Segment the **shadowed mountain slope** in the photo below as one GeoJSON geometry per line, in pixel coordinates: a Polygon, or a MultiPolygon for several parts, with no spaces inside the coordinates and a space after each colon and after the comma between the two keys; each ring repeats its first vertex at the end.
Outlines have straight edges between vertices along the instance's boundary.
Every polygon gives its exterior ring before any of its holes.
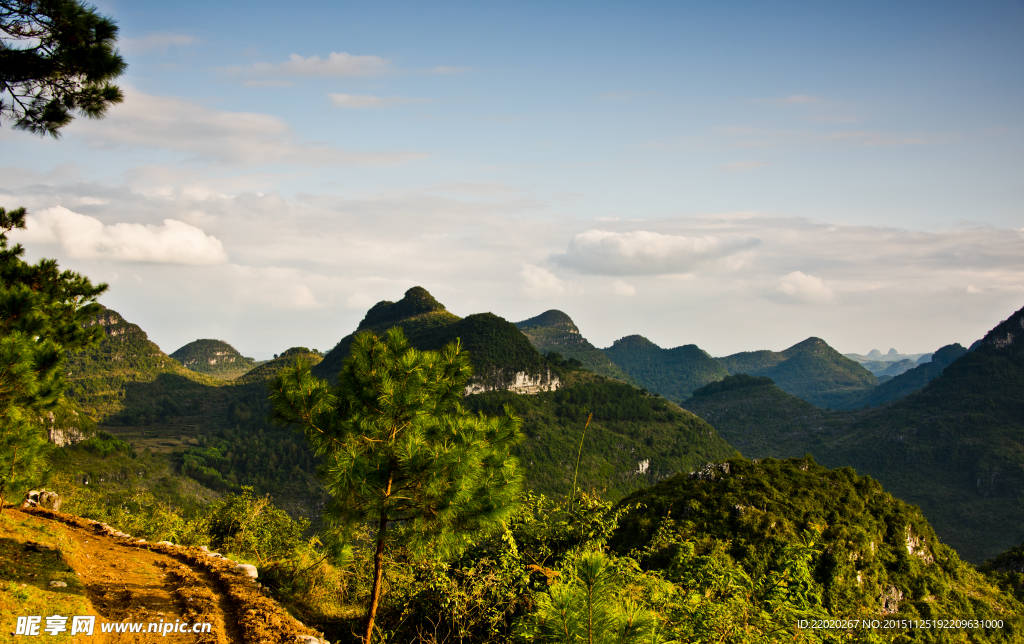
{"type": "MultiPolygon", "coordinates": [[[[978,563],[1024,541],[1024,359],[1024,310],[1017,312],[975,344],[976,349],[955,359],[921,389],[874,409],[847,411],[813,411],[762,379],[727,379],[698,391],[683,405],[714,425],[725,439],[753,458],[811,453],[818,461],[832,467],[850,466],[881,481],[888,491],[906,501],[920,506],[942,539],[957,549],[963,558],[978,563]]],[[[938,353],[937,366],[961,352],[962,348],[952,345],[938,353]]],[[[890,382],[906,376],[923,378],[930,374],[915,369],[890,382]]]]}
{"type": "Polygon", "coordinates": [[[274,378],[280,370],[292,366],[298,358],[310,366],[315,366],[323,360],[323,356],[317,351],[302,347],[294,347],[287,350],[274,359],[257,366],[234,380],[236,384],[245,384],[266,382],[274,378]]]}
{"type": "Polygon", "coordinates": [[[568,315],[558,310],[549,310],[537,316],[515,324],[535,348],[542,353],[555,352],[567,359],[577,359],[584,368],[597,374],[621,380],[634,385],[635,381],[601,351],[582,336],[579,329],[568,315]]]}
{"type": "Polygon", "coordinates": [[[182,407],[195,404],[203,390],[225,382],[187,369],[160,349],[139,326],[126,321],[115,311],[107,308],[89,321],[89,325],[100,324],[106,333],[99,346],[68,355],[69,386],[68,395],[96,421],[144,422],[157,417],[180,414],[182,407]]]}
{"type": "Polygon", "coordinates": [[[685,400],[696,389],[710,382],[720,380],[729,374],[714,358],[693,344],[667,349],[662,348],[640,335],[631,335],[616,341],[602,352],[645,388],[677,401],[685,400]]]}
{"type": "Polygon", "coordinates": [[[732,375],[743,373],[748,375],[770,377],[780,388],[817,406],[827,408],[846,408],[854,404],[867,391],[878,385],[878,379],[861,365],[838,352],[821,339],[812,337],[781,352],[763,351],[737,353],[717,360],[732,375]]]}
{"type": "Polygon", "coordinates": [[[930,362],[923,363],[898,375],[867,392],[851,406],[857,407],[865,405],[876,407],[885,403],[905,397],[916,391],[921,389],[941,374],[945,368],[968,351],[958,343],[942,347],[934,353],[930,362]]]}

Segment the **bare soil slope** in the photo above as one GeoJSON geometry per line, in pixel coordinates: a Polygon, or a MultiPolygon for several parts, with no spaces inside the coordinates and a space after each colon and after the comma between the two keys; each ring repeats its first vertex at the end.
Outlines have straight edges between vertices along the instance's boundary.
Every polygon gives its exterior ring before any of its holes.
{"type": "Polygon", "coordinates": [[[201,549],[149,543],[126,536],[118,536],[111,528],[87,519],[41,509],[20,510],[7,507],[0,516],[0,626],[0,641],[14,641],[18,616],[42,616],[40,631],[50,641],[80,641],[81,635],[70,636],[73,615],[93,615],[96,619],[93,636],[83,639],[95,643],[151,642],[155,634],[145,632],[150,623],[212,623],[209,633],[170,633],[160,636],[161,641],[199,643],[295,643],[300,635],[321,636],[291,617],[282,607],[264,595],[256,581],[235,570],[235,562],[212,556],[201,549]],[[44,631],[48,615],[68,616],[66,631],[54,637],[44,631]],[[102,633],[103,623],[144,624],[142,633],[102,633]]]}

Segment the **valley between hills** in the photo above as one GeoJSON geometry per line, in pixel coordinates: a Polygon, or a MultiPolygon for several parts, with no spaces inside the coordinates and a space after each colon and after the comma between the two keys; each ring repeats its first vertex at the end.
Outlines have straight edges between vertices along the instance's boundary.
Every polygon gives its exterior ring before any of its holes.
{"type": "MultiPolygon", "coordinates": [[[[153,531],[154,515],[173,524],[178,509],[253,504],[262,495],[307,529],[317,525],[330,499],[316,475],[318,460],[301,434],[270,422],[267,385],[281,369],[302,361],[319,379],[335,380],[357,332],[401,328],[413,347],[434,351],[457,339],[470,356],[475,371],[462,403],[466,409],[492,416],[509,409],[522,420],[523,439],[515,448],[533,504],[576,496],[622,508],[617,531],[601,537],[616,552],[662,567],[658,531],[670,525],[708,556],[717,551],[755,577],[775,574],[767,563],[820,537],[814,577],[832,614],[841,614],[847,604],[875,614],[962,615],[967,597],[978,597],[974,615],[998,615],[1023,598],[1024,510],[1024,310],[1012,314],[969,348],[951,344],[928,355],[875,362],[882,379],[865,368],[866,356],[843,357],[822,339],[812,337],[782,351],[756,351],[715,358],[694,345],[665,349],[638,335],[626,336],[604,350],[591,345],[567,314],[553,310],[515,324],[491,313],[457,316],[418,286],[397,302],[381,301],[328,352],[295,346],[262,363],[246,358],[224,340],[199,340],[166,355],[138,326],[108,308],[87,322],[105,329],[100,346],[68,356],[68,393],[77,410],[50,418],[48,430],[55,449],[46,485],[65,495],[76,512],[153,531]]],[[[303,620],[327,632],[351,625],[353,616],[316,614],[302,613],[303,620]]]]}
{"type": "MultiPolygon", "coordinates": [[[[489,313],[458,317],[418,286],[397,302],[381,302],[370,309],[355,332],[401,326],[414,347],[434,350],[459,337],[475,367],[474,394],[465,399],[469,409],[492,413],[508,403],[523,419],[526,437],[517,455],[530,466],[529,488],[548,494],[568,494],[580,433],[590,413],[594,418],[583,443],[578,485],[614,500],[665,478],[740,454],[753,459],[811,456],[828,467],[849,466],[880,481],[887,491],[921,507],[942,539],[976,564],[1024,541],[1024,337],[1024,313],[1017,311],[968,351],[959,345],[938,348],[930,360],[882,382],[857,362],[838,353],[823,340],[813,337],[782,351],[756,351],[714,358],[694,345],[663,349],[641,336],[625,336],[603,351],[586,340],[569,316],[555,310],[515,324],[489,313]]],[[[168,455],[171,470],[219,493],[245,484],[272,493],[285,506],[312,517],[318,509],[315,460],[297,435],[268,423],[264,387],[278,370],[301,358],[322,378],[331,379],[338,373],[354,334],[345,335],[327,354],[296,346],[259,365],[220,340],[197,340],[167,356],[136,326],[109,309],[92,321],[106,330],[101,347],[70,357],[71,393],[83,412],[103,431],[132,443],[136,450],[168,455]]],[[[74,427],[56,430],[60,442],[74,439],[74,427]]]]}

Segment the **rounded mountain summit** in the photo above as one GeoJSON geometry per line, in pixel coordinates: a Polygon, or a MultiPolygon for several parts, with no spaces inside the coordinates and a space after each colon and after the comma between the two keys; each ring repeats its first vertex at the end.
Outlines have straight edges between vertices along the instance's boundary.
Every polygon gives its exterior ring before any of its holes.
{"type": "Polygon", "coordinates": [[[199,339],[176,350],[169,355],[191,371],[205,374],[222,379],[233,379],[247,372],[256,366],[256,361],[252,358],[244,357],[232,346],[226,342],[214,339],[199,339]]]}

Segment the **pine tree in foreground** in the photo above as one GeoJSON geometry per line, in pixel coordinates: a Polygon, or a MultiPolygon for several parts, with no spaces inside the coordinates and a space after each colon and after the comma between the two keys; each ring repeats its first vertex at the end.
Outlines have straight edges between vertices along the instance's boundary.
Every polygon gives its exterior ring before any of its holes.
{"type": "Polygon", "coordinates": [[[396,523],[403,527],[409,549],[443,556],[459,551],[484,525],[507,516],[520,489],[522,477],[510,450],[520,439],[520,420],[507,411],[503,417],[491,418],[469,413],[460,404],[471,370],[468,354],[455,341],[439,352],[422,352],[410,347],[400,328],[392,328],[383,338],[368,332],[356,336],[335,388],[313,376],[301,361],[270,382],[273,420],[301,428],[323,462],[321,477],[332,499],[325,515],[344,532],[358,525],[371,525],[375,532],[374,575],[363,642],[371,644],[384,569],[384,551],[396,523]]]}

